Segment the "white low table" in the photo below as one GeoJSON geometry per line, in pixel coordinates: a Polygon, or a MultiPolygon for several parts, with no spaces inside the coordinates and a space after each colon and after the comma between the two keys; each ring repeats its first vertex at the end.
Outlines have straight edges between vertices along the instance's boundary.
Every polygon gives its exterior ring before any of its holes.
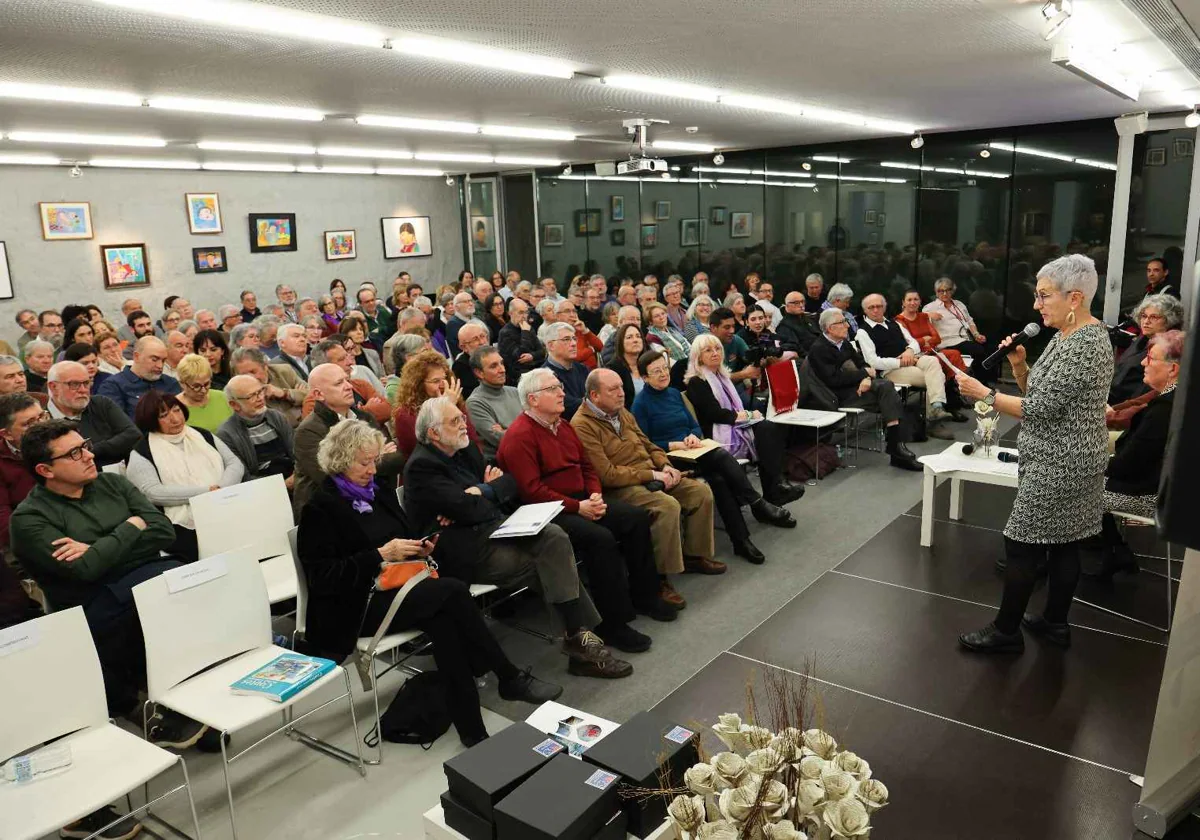
{"type": "Polygon", "coordinates": [[[934,514],[933,508],[935,488],[949,479],[951,486],[949,518],[953,520],[961,520],[962,504],[962,486],[964,482],[971,482],[1016,488],[1018,481],[1018,464],[1001,462],[996,456],[1000,451],[1016,455],[1017,449],[994,446],[992,455],[986,459],[981,455],[965,455],[962,451],[964,444],[957,441],[938,454],[923,456],[918,459],[924,466],[920,545],[927,547],[932,545],[934,514]]]}

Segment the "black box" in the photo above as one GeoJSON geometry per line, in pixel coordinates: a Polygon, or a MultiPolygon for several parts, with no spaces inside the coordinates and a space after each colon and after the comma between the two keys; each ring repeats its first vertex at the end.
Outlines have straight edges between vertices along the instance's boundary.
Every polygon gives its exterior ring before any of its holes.
{"type": "Polygon", "coordinates": [[[591,840],[626,840],[627,836],[627,818],[624,810],[616,810],[610,819],[600,831],[595,834],[591,840]]]}
{"type": "Polygon", "coordinates": [[[447,826],[470,840],[495,840],[495,828],[493,823],[475,813],[456,799],[448,790],[440,798],[445,822],[447,826]]]}
{"type": "Polygon", "coordinates": [[[490,823],[495,821],[493,809],[496,804],[564,748],[544,733],[523,722],[517,722],[445,762],[443,768],[447,779],[449,791],[457,801],[490,823]]]}
{"type": "Polygon", "coordinates": [[[558,755],[519,786],[494,808],[497,840],[589,840],[608,827],[613,814],[620,809],[617,790],[620,779],[616,774],[565,755],[558,755]]]}
{"type": "MultiPolygon", "coordinates": [[[[592,745],[583,755],[584,760],[618,774],[630,785],[644,788],[681,787],[684,772],[699,761],[697,749],[698,735],[691,730],[677,725],[659,713],[644,710],[601,740],[592,745]],[[660,767],[666,775],[666,780],[661,779],[660,767]]],[[[632,798],[621,801],[628,818],[628,832],[642,839],[658,828],[666,817],[669,797],[654,796],[638,799],[632,798]]]]}

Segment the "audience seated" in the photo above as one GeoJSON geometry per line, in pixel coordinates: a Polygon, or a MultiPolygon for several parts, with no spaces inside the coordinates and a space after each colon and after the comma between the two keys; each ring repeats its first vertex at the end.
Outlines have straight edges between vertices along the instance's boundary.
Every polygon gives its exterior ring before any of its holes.
{"type": "Polygon", "coordinates": [[[488,328],[475,323],[466,324],[460,331],[458,338],[460,351],[454,360],[451,369],[460,386],[463,398],[468,397],[478,384],[470,364],[471,354],[477,349],[488,344],[490,334],[488,328]]]}
{"type": "Polygon", "coordinates": [[[804,294],[798,291],[788,292],[785,298],[785,310],[780,319],[777,332],[782,348],[796,353],[799,358],[806,357],[812,345],[822,335],[817,320],[817,315],[811,313],[807,307],[807,299],[804,294]]]}
{"type": "Polygon", "coordinates": [[[536,328],[532,325],[530,318],[530,308],[527,302],[516,295],[508,303],[508,321],[500,330],[498,342],[498,350],[503,359],[508,378],[508,385],[515,385],[521,374],[542,365],[545,360],[545,352],[537,338],[536,328]]]}
{"type": "Polygon", "coordinates": [[[1147,353],[1149,342],[1157,335],[1167,331],[1180,329],[1183,321],[1183,307],[1177,298],[1167,294],[1152,294],[1143,298],[1132,312],[1132,319],[1140,326],[1141,334],[1122,353],[1116,363],[1108,400],[1108,405],[1115,405],[1142,395],[1147,389],[1143,376],[1142,363],[1147,353]]]}
{"type": "MultiPolygon", "coordinates": [[[[641,332],[643,323],[641,310],[637,306],[631,305],[622,305],[618,313],[617,328],[627,325],[633,325],[641,332]]],[[[610,366],[617,353],[615,341],[617,336],[615,330],[606,341],[601,351],[601,365],[610,366]]]]}
{"type": "MultiPolygon", "coordinates": [[[[310,369],[326,363],[336,364],[343,369],[350,380],[356,406],[364,410],[380,424],[385,426],[390,424],[392,409],[384,394],[360,376],[366,369],[354,364],[353,359],[338,336],[321,342],[309,354],[310,369]]],[[[301,417],[308,417],[315,399],[310,392],[305,398],[301,411],[301,417]]]]}
{"type": "MultiPolygon", "coordinates": [[[[429,350],[419,353],[407,361],[401,373],[397,396],[397,405],[392,417],[392,427],[396,444],[401,454],[407,457],[418,445],[415,430],[416,418],[422,404],[433,397],[449,396],[465,415],[466,407],[463,399],[461,383],[452,377],[450,366],[446,359],[435,351],[429,350]]],[[[468,417],[467,428],[469,439],[478,446],[478,436],[468,417]]]]}
{"type": "Polygon", "coordinates": [[[764,367],[779,361],[793,361],[800,355],[795,351],[784,347],[779,337],[770,327],[770,316],[760,305],[756,304],[746,314],[746,327],[738,333],[748,347],[755,351],[761,358],[760,367],[764,367]]]}
{"type": "MultiPolygon", "coordinates": [[[[35,474],[23,461],[20,450],[21,441],[28,429],[47,417],[45,409],[32,395],[25,393],[13,393],[0,396],[0,480],[0,551],[5,556],[0,565],[7,568],[14,562],[10,540],[10,520],[14,509],[25,498],[35,485],[35,474]]],[[[5,601],[0,596],[0,604],[5,601]]]]}
{"type": "Polygon", "coordinates": [[[46,392],[46,374],[55,361],[56,346],[48,341],[40,338],[25,344],[24,355],[27,387],[29,391],[46,392]]]}
{"type": "Polygon", "coordinates": [[[68,346],[62,353],[62,360],[78,362],[83,365],[88,375],[90,384],[90,391],[93,395],[98,391],[99,385],[111,375],[99,371],[99,359],[94,345],[77,343],[68,346]]]}
{"type": "Polygon", "coordinates": [[[204,357],[209,363],[213,375],[211,387],[216,388],[224,388],[231,376],[229,347],[225,336],[222,332],[215,330],[201,330],[196,336],[193,341],[196,353],[204,357]]]}
{"type": "Polygon", "coordinates": [[[655,573],[648,512],[617,500],[604,501],[599,480],[575,432],[565,418],[563,388],[549,370],[538,369],[523,375],[517,387],[525,412],[514,421],[502,439],[497,455],[498,466],[515,478],[522,503],[561,502],[564,507],[554,522],[569,534],[576,557],[583,562],[598,609],[603,619],[595,632],[606,644],[628,653],[648,650],[652,639],[628,626],[638,612],[660,621],[675,621],[678,612],[659,597],[659,582],[655,573]]]}
{"type": "Polygon", "coordinates": [[[683,332],[669,321],[667,306],[656,302],[648,305],[643,309],[647,323],[646,341],[650,344],[659,346],[667,353],[673,364],[687,360],[690,350],[690,345],[683,332]]]}
{"type": "MultiPolygon", "coordinates": [[[[637,361],[647,348],[639,328],[634,325],[627,324],[618,328],[614,346],[621,349],[606,366],[617,373],[621,380],[625,398],[625,408],[631,408],[635,397],[643,389],[644,385],[637,361]]],[[[655,345],[654,352],[665,356],[666,354],[661,345],[655,345]]]]}
{"type": "Polygon", "coordinates": [[[251,375],[266,387],[267,405],[285,416],[294,427],[299,424],[303,407],[309,395],[309,385],[287,364],[273,364],[261,350],[243,347],[233,351],[230,364],[233,375],[251,375]]]}
{"type": "Polygon", "coordinates": [[[490,345],[475,349],[471,357],[471,365],[479,384],[466,401],[466,408],[469,419],[477,434],[480,448],[487,460],[494,460],[500,442],[504,433],[521,412],[521,402],[516,388],[506,384],[507,379],[506,366],[496,348],[490,345]]]}
{"type": "MultiPolygon", "coordinates": [[[[23,331],[16,341],[17,351],[23,351],[26,344],[39,336],[41,329],[37,313],[31,309],[21,309],[15,316],[16,323],[23,331]]],[[[4,355],[14,355],[12,352],[4,355]]]]}
{"type": "Polygon", "coordinates": [[[576,304],[572,300],[568,299],[559,301],[555,306],[555,323],[570,325],[575,332],[576,340],[576,347],[575,362],[590,371],[599,365],[599,355],[602,351],[603,344],[595,333],[578,317],[576,304]]]}
{"type": "Polygon", "coordinates": [[[120,372],[129,362],[123,356],[120,340],[115,333],[109,333],[98,338],[95,345],[98,357],[98,370],[107,376],[120,372]]]}
{"type": "Polygon", "coordinates": [[[94,459],[98,467],[124,462],[142,436],[132,421],[113,401],[102,395],[90,395],[86,368],[77,362],[63,361],[51,367],[48,384],[49,392],[48,410],[51,417],[75,421],[81,434],[92,442],[94,459]]]}
{"type": "Polygon", "coordinates": [[[38,314],[39,331],[38,338],[51,344],[53,349],[57,350],[62,344],[65,327],[65,320],[59,313],[53,310],[46,310],[38,314]]]}
{"type": "MultiPolygon", "coordinates": [[[[189,353],[180,360],[176,376],[182,389],[178,396],[179,402],[185,406],[189,414],[188,425],[213,433],[232,413],[221,390],[212,388],[212,373],[208,362],[201,356],[189,353]]],[[[241,352],[260,352],[258,351],[237,351],[241,352]]]]}
{"type": "Polygon", "coordinates": [[[935,349],[949,360],[952,365],[941,364],[948,386],[954,382],[955,370],[967,372],[968,368],[960,352],[952,348],[940,348],[941,338],[934,324],[934,314],[923,312],[920,293],[915,289],[910,288],[904,293],[901,312],[894,317],[895,321],[902,326],[917,343],[922,353],[932,353],[935,349]]]}
{"type": "Polygon", "coordinates": [[[453,313],[445,322],[445,340],[451,357],[456,357],[460,351],[457,338],[459,330],[470,321],[475,320],[475,300],[469,292],[461,291],[455,294],[452,301],[453,313]]]}
{"type": "Polygon", "coordinates": [[[847,322],[849,332],[847,337],[853,340],[858,330],[858,324],[854,314],[849,310],[854,294],[850,286],[844,283],[836,283],[829,290],[826,300],[822,305],[821,310],[825,311],[832,308],[836,308],[843,312],[847,322]]]}
{"type": "Polygon", "coordinates": [[[266,387],[253,376],[241,375],[232,378],[223,391],[234,415],[221,424],[216,433],[242,463],[245,470],[243,480],[249,481],[275,474],[283,476],[287,487],[291,489],[294,483],[294,430],[289,421],[279,412],[266,406],[266,387]]]}
{"type": "MultiPolygon", "coordinates": [[[[364,367],[372,373],[377,380],[384,374],[382,361],[376,349],[371,346],[369,339],[369,324],[365,319],[365,313],[360,313],[364,317],[349,317],[343,320],[339,328],[339,334],[350,340],[344,345],[350,353],[355,365],[364,367]]],[[[364,290],[369,294],[371,290],[364,290]]],[[[381,347],[384,341],[380,341],[381,347]]]]}
{"type": "Polygon", "coordinates": [[[137,339],[131,365],[106,380],[99,389],[98,395],[112,400],[128,416],[132,418],[138,401],[148,390],[157,390],[167,394],[175,395],[181,393],[181,386],[176,379],[163,376],[162,370],[166,360],[166,346],[160,339],[151,334],[137,339]]]}
{"type": "Polygon", "coordinates": [[[727,378],[732,382],[743,406],[749,407],[752,399],[753,389],[762,373],[758,365],[749,363],[750,349],[743,339],[736,334],[738,327],[734,313],[729,309],[723,307],[714,310],[710,318],[709,334],[717,338],[720,344],[727,378]]]}
{"type": "Polygon", "coordinates": [[[701,293],[696,290],[696,284],[693,284],[693,299],[686,312],[686,319],[682,332],[689,344],[699,335],[709,331],[709,320],[712,312],[716,307],[711,297],[706,293],[701,293]]]}
{"type": "MultiPolygon", "coordinates": [[[[307,381],[310,368],[307,361],[308,345],[308,335],[306,327],[300,324],[284,324],[279,327],[277,334],[277,341],[280,353],[276,358],[276,363],[289,366],[301,381],[307,381]]],[[[324,334],[319,334],[314,345],[322,339],[324,334]]],[[[319,316],[310,316],[304,320],[317,319],[319,316]]]]}
{"type": "Polygon", "coordinates": [[[546,360],[543,368],[550,370],[563,386],[564,392],[564,415],[568,421],[572,417],[586,395],[585,384],[589,369],[576,361],[577,343],[577,332],[570,324],[559,322],[545,323],[539,330],[538,337],[546,351],[546,360]]]}
{"type": "Polygon", "coordinates": [[[982,367],[982,361],[996,349],[996,342],[989,343],[985,335],[980,332],[966,305],[955,299],[956,283],[949,277],[942,277],[936,281],[934,286],[936,299],[925,305],[921,311],[929,314],[941,339],[940,348],[957,348],[961,354],[973,355],[970,373],[981,382],[993,383],[999,373],[982,367]]]}

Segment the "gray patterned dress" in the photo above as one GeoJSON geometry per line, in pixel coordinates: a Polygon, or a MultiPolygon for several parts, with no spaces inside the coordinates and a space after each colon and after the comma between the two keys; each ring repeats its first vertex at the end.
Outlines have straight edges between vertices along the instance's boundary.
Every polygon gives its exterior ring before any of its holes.
{"type": "Polygon", "coordinates": [[[1018,494],[1004,533],[1010,539],[1026,543],[1059,544],[1087,538],[1100,532],[1108,441],[1104,408],[1114,368],[1112,347],[1104,325],[1094,324],[1081,327],[1066,338],[1061,332],[1053,337],[1042,355],[1030,370],[1023,405],[1023,418],[1018,437],[1018,494]]]}

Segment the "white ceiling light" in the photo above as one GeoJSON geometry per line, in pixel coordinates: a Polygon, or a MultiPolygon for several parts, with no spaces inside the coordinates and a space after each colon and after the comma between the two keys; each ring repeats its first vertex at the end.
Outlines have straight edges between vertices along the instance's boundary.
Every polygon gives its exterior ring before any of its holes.
{"type": "Polygon", "coordinates": [[[1186,127],[1194,129],[1200,127],[1200,112],[1194,109],[1185,118],[1184,123],[1186,127]]]}
{"type": "Polygon", "coordinates": [[[1072,156],[1024,146],[1018,148],[1006,143],[993,142],[988,145],[996,149],[1050,159],[1058,160],[1066,162],[1074,162],[1075,158],[1072,156]]]}
{"type": "Polygon", "coordinates": [[[507,138],[556,140],[561,141],[573,141],[577,138],[574,133],[560,130],[488,125],[483,125],[480,130],[483,135],[507,138]]]}
{"type": "Polygon", "coordinates": [[[324,119],[324,114],[318,110],[296,107],[261,105],[252,103],[179,97],[151,97],[147,103],[150,108],[220,115],[307,121],[320,121],[324,119]]]}
{"type": "Polygon", "coordinates": [[[671,151],[688,151],[702,153],[710,153],[714,151],[716,147],[712,145],[679,141],[663,140],[658,140],[651,143],[653,148],[671,151]]]}
{"type": "Polygon", "coordinates": [[[124,92],[9,82],[0,82],[0,97],[21,99],[45,102],[57,102],[128,107],[141,107],[143,103],[142,97],[136,94],[124,92]]]}
{"type": "Polygon", "coordinates": [[[851,159],[834,156],[813,155],[812,160],[820,162],[839,163],[837,164],[852,163],[851,159]]]}
{"type": "Polygon", "coordinates": [[[381,167],[376,169],[376,175],[407,176],[434,176],[439,177],[445,174],[442,170],[404,167],[381,167]]]}
{"type": "Polygon", "coordinates": [[[1043,38],[1048,41],[1058,35],[1070,20],[1072,13],[1072,0],[1048,0],[1041,8],[1042,15],[1048,22],[1043,38]]]}
{"type": "Polygon", "coordinates": [[[1089,159],[1077,158],[1072,161],[1076,164],[1113,171],[1118,171],[1118,166],[1114,163],[1089,159]]]}
{"type": "Polygon", "coordinates": [[[927,171],[948,174],[1005,179],[1010,176],[1005,173],[968,169],[958,169],[943,167],[926,166],[902,162],[882,161],[879,165],[884,168],[892,168],[919,171],[927,171]]]}
{"type": "Polygon", "coordinates": [[[94,158],[86,162],[88,166],[103,168],[138,168],[192,170],[200,170],[201,164],[197,161],[161,159],[107,158],[94,158]]]}
{"type": "Polygon", "coordinates": [[[1053,63],[1098,86],[1114,94],[1131,101],[1137,101],[1140,95],[1142,86],[1140,81],[1125,76],[1115,70],[1111,61],[1099,57],[1088,52],[1077,44],[1057,43],[1053,49],[1051,59],[1053,63]]]}
{"type": "Polygon", "coordinates": [[[309,174],[361,174],[370,175],[375,174],[375,168],[362,166],[326,166],[302,165],[297,168],[297,172],[309,174]]]}
{"type": "Polygon", "coordinates": [[[919,132],[910,140],[910,146],[914,149],[921,149],[925,144],[925,140],[919,132]]]}
{"type": "Polygon", "coordinates": [[[807,106],[803,110],[804,118],[830,123],[871,128],[882,132],[900,134],[909,134],[915,132],[915,125],[873,117],[852,112],[807,106]]]}
{"type": "Polygon", "coordinates": [[[872,176],[846,175],[845,176],[821,173],[814,176],[819,179],[846,181],[856,181],[878,183],[893,183],[897,184],[908,183],[906,179],[891,178],[872,176]]]}
{"type": "Polygon", "coordinates": [[[201,141],[196,144],[201,150],[242,152],[255,153],[293,154],[299,155],[314,154],[316,151],[315,147],[301,144],[241,142],[236,141],[201,141]]]}
{"type": "Polygon", "coordinates": [[[245,162],[204,162],[201,169],[213,171],[239,171],[262,172],[296,172],[296,166],[289,163],[245,162]]]}
{"type": "Polygon", "coordinates": [[[29,153],[31,154],[0,154],[0,165],[58,165],[62,163],[61,159],[53,155],[29,153]]]}
{"type": "Polygon", "coordinates": [[[602,82],[606,85],[617,88],[672,97],[709,102],[717,102],[720,95],[718,90],[699,86],[642,76],[616,74],[603,77],[602,82]]]}
{"type": "Polygon", "coordinates": [[[441,161],[448,162],[479,163],[493,163],[494,159],[491,155],[487,155],[464,153],[451,153],[445,152],[423,153],[419,152],[414,155],[416,160],[437,162],[441,161]]]}
{"type": "Polygon", "coordinates": [[[451,133],[478,134],[481,127],[477,124],[462,122],[424,119],[367,114],[356,117],[356,123],[365,126],[395,128],[423,131],[451,133]]]}
{"type": "Polygon", "coordinates": [[[393,49],[402,54],[418,55],[439,60],[493,68],[507,71],[569,79],[574,76],[575,68],[565,63],[549,59],[485,47],[479,44],[418,37],[404,37],[393,42],[393,49]]]}
{"type": "Polygon", "coordinates": [[[730,93],[721,93],[719,99],[721,104],[753,110],[792,116],[805,116],[806,107],[801,104],[767,97],[730,93]]]}
{"type": "Polygon", "coordinates": [[[727,174],[737,174],[758,175],[774,177],[791,177],[805,179],[812,179],[812,174],[808,172],[796,172],[756,169],[732,168],[723,166],[719,168],[702,166],[688,167],[692,172],[707,172],[727,174]]]}
{"type": "Polygon", "coordinates": [[[317,153],[323,156],[340,157],[356,157],[380,159],[397,159],[410,160],[414,158],[411,151],[372,148],[336,146],[322,146],[317,148],[317,153]]]}
{"type": "Polygon", "coordinates": [[[129,135],[116,135],[39,131],[12,131],[7,133],[8,139],[17,142],[42,142],[56,144],[103,145],[153,148],[167,146],[167,141],[161,138],[129,135]]]}
{"type": "Polygon", "coordinates": [[[382,30],[346,21],[337,17],[296,12],[261,3],[231,2],[227,0],[95,0],[101,3],[160,15],[191,19],[207,24],[311,40],[342,43],[383,49],[388,34],[382,30]]]}
{"type": "Polygon", "coordinates": [[[498,164],[509,165],[517,165],[540,166],[556,167],[562,164],[561,160],[546,158],[514,156],[498,156],[494,158],[494,162],[498,164]]]}

